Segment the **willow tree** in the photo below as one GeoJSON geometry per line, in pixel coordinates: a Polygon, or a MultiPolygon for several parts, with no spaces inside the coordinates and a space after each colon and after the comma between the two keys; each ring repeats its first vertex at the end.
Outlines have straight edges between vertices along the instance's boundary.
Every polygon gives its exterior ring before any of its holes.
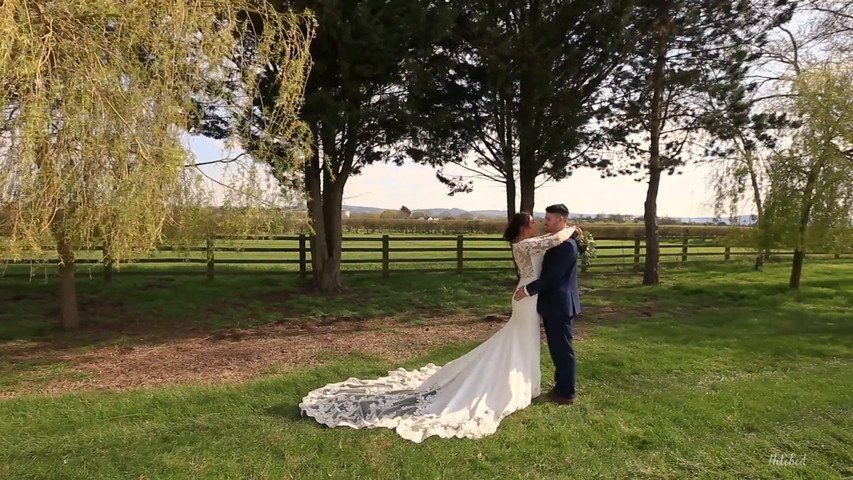
{"type": "Polygon", "coordinates": [[[794,255],[789,285],[793,288],[799,287],[806,252],[811,248],[838,248],[839,234],[849,232],[853,215],[853,87],[853,70],[846,64],[826,64],[801,73],[793,82],[796,95],[791,111],[802,124],[790,140],[790,145],[771,159],[769,188],[765,207],[766,229],[782,243],[794,247],[794,255]]]}
{"type": "Polygon", "coordinates": [[[277,121],[269,123],[270,137],[287,138],[300,132],[299,111],[309,60],[308,50],[314,22],[307,14],[285,14],[273,11],[264,1],[236,0],[225,2],[190,0],[15,1],[11,0],[0,3],[0,202],[5,221],[1,255],[13,259],[51,247],[59,261],[61,326],[70,329],[79,325],[74,276],[75,252],[107,244],[113,263],[150,250],[159,242],[163,226],[181,192],[181,177],[192,156],[180,139],[198,113],[199,98],[206,106],[239,115],[246,107],[218,101],[217,89],[210,89],[210,79],[240,76],[248,97],[257,86],[258,65],[273,61],[285,67],[277,71],[281,79],[276,102],[263,108],[277,121]],[[252,62],[227,61],[244,48],[247,37],[252,39],[252,62]],[[250,32],[247,14],[265,18],[265,32],[250,32]]]}
{"type": "MultiPolygon", "coordinates": [[[[804,74],[825,69],[830,62],[839,65],[849,65],[853,57],[853,5],[829,0],[805,0],[796,4],[796,15],[800,20],[787,25],[779,25],[770,33],[766,44],[758,46],[757,52],[761,57],[747,81],[760,80],[761,87],[754,91],[749,97],[751,124],[748,129],[738,125],[736,119],[728,118],[724,109],[718,109],[716,136],[723,142],[712,151],[712,160],[718,167],[713,184],[716,195],[716,214],[734,218],[741,214],[744,206],[753,211],[756,227],[747,233],[748,240],[758,251],[755,267],[760,268],[771,250],[791,246],[794,242],[783,242],[775,225],[766,224],[765,205],[773,176],[786,169],[779,167],[790,160],[786,150],[793,138],[802,137],[801,125],[795,114],[802,109],[794,105],[800,94],[804,74]]],[[[844,228],[821,232],[820,248],[838,249],[844,240],[844,228]]],[[[789,180],[793,178],[778,177],[776,183],[789,180]]],[[[810,239],[809,246],[817,246],[810,239]]]]}

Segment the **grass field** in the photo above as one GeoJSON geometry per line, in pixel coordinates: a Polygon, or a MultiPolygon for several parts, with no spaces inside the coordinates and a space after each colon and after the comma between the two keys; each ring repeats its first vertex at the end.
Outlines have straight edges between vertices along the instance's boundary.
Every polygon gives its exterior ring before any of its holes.
{"type": "MultiPolygon", "coordinates": [[[[788,265],[769,265],[760,273],[741,263],[665,269],[662,288],[642,287],[633,275],[586,274],[583,279],[585,313],[578,321],[584,337],[578,341],[580,404],[567,408],[539,402],[505,420],[496,434],[478,441],[429,439],[421,446],[405,442],[387,430],[328,429],[300,416],[296,405],[307,390],[351,376],[372,377],[401,365],[357,350],[326,358],[324,364],[265,374],[245,382],[224,384],[191,383],[123,392],[72,392],[56,396],[29,394],[0,402],[0,479],[330,478],[649,478],[784,478],[837,479],[853,477],[853,341],[853,262],[808,262],[799,293],[786,288],[788,265]],[[769,465],[773,454],[805,459],[802,466],[769,465]]],[[[276,322],[303,322],[307,319],[391,317],[416,329],[429,329],[439,318],[505,311],[514,276],[499,272],[440,273],[400,273],[383,282],[373,272],[347,275],[348,291],[332,298],[304,294],[294,276],[266,275],[222,277],[211,283],[188,277],[126,277],[106,286],[98,279],[79,281],[88,327],[72,336],[52,331],[47,323],[54,284],[0,278],[0,313],[0,390],[70,374],[62,355],[49,361],[11,362],[4,358],[6,349],[52,342],[83,353],[119,343],[129,347],[146,341],[137,331],[176,336],[276,322]]],[[[443,363],[470,349],[471,342],[451,343],[401,362],[412,369],[428,361],[443,363]]],[[[545,389],[552,372],[547,356],[543,358],[545,389]]]]}

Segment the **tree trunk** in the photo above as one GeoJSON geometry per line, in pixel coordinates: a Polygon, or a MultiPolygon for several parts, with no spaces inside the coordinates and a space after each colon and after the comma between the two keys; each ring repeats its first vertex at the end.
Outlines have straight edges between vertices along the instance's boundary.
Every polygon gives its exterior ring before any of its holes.
{"type": "Polygon", "coordinates": [[[659,263],[660,255],[660,241],[657,220],[657,209],[656,200],[659,188],[661,173],[660,168],[656,165],[657,161],[650,160],[649,175],[650,175],[646,199],[644,206],[644,217],[646,244],[646,249],[643,281],[643,285],[660,285],[659,263]]]}
{"type": "MultiPolygon", "coordinates": [[[[517,60],[521,69],[518,86],[518,104],[517,108],[518,116],[517,122],[519,158],[519,176],[521,195],[519,211],[533,214],[535,205],[535,184],[540,168],[537,156],[537,138],[539,134],[535,124],[536,104],[538,95],[535,75],[538,70],[537,59],[536,55],[530,55],[529,48],[522,48],[519,53],[523,56],[517,60]]],[[[539,2],[522,2],[526,7],[520,8],[518,22],[519,28],[529,32],[535,32],[541,22],[541,15],[539,2]]]]}
{"type": "Polygon", "coordinates": [[[341,214],[342,206],[343,186],[346,179],[339,177],[332,180],[327,172],[324,179],[323,204],[323,220],[325,224],[325,242],[326,250],[322,252],[324,265],[319,276],[315,278],[318,288],[324,292],[334,292],[343,290],[343,286],[341,274],[342,222],[341,214]]]}
{"type": "Polygon", "coordinates": [[[110,243],[108,239],[104,239],[103,251],[104,255],[103,262],[103,277],[105,283],[111,283],[113,279],[113,259],[111,254],[110,243]]]}
{"type": "Polygon", "coordinates": [[[314,147],[311,157],[305,164],[305,186],[307,193],[306,201],[309,219],[313,232],[310,241],[312,272],[314,285],[319,288],[325,269],[326,239],[321,178],[321,154],[318,147],[314,147]]]}
{"type": "Polygon", "coordinates": [[[60,288],[59,292],[60,310],[60,325],[65,330],[76,330],[80,327],[75,277],[75,261],[73,252],[69,243],[65,225],[65,210],[59,209],[54,217],[53,222],[53,231],[57,244],[57,251],[60,261],[59,266],[60,288]]]}
{"type": "MultiPolygon", "coordinates": [[[[341,273],[341,253],[342,221],[341,217],[343,190],[347,178],[348,172],[333,177],[329,171],[328,166],[324,167],[320,160],[321,156],[320,148],[315,148],[311,158],[305,165],[306,190],[308,191],[307,202],[308,211],[314,232],[311,238],[311,257],[314,287],[323,292],[337,292],[343,289],[341,273]]],[[[327,138],[322,142],[324,154],[332,157],[337,153],[334,149],[334,138],[327,138]]]]}
{"type": "Polygon", "coordinates": [[[643,281],[643,285],[660,285],[659,263],[660,257],[660,242],[657,221],[657,199],[661,177],[660,144],[663,108],[663,95],[665,86],[666,42],[665,33],[661,33],[661,38],[658,38],[657,55],[651,80],[653,91],[650,124],[650,136],[649,179],[646,199],[644,206],[644,217],[646,241],[646,252],[643,281]]]}
{"type": "Polygon", "coordinates": [[[513,161],[511,151],[509,157],[505,157],[506,167],[505,176],[506,188],[507,218],[509,222],[516,213],[515,205],[516,203],[516,188],[514,171],[513,166],[513,161]]]}
{"type": "Polygon", "coordinates": [[[516,198],[517,194],[516,185],[515,162],[515,138],[513,125],[515,124],[515,120],[513,116],[514,104],[514,99],[507,89],[502,89],[499,94],[501,99],[499,117],[501,120],[498,135],[500,142],[501,152],[506,193],[507,211],[507,219],[509,222],[517,212],[516,207],[516,198]]]}
{"type": "Polygon", "coordinates": [[[803,203],[798,227],[797,244],[795,248],[789,286],[794,289],[799,289],[806,249],[806,239],[812,206],[814,201],[813,197],[818,177],[823,165],[823,162],[819,162],[810,169],[806,184],[803,190],[803,203]]]}
{"type": "MultiPolygon", "coordinates": [[[[506,168],[505,173],[506,190],[507,212],[507,219],[509,223],[517,212],[515,208],[516,196],[516,187],[513,160],[511,151],[504,151],[504,156],[506,168]]],[[[519,267],[513,255],[512,257],[517,280],[521,279],[519,267]]]]}
{"type": "MultiPolygon", "coordinates": [[[[759,231],[759,235],[763,235],[764,223],[763,204],[758,176],[756,171],[752,152],[744,149],[743,154],[746,161],[751,184],[756,211],[756,225],[759,231]]],[[[762,241],[759,245],[759,250],[756,256],[754,270],[760,270],[769,258],[769,246],[763,245],[762,241]]]]}
{"type": "Polygon", "coordinates": [[[522,168],[520,178],[521,196],[519,210],[521,212],[526,212],[532,215],[534,214],[535,195],[535,181],[536,175],[529,172],[524,172],[522,168]]]}
{"type": "Polygon", "coordinates": [[[801,277],[805,255],[805,251],[798,248],[794,250],[794,255],[790,279],[789,286],[794,289],[799,289],[801,277]]]}
{"type": "MultiPolygon", "coordinates": [[[[75,260],[66,225],[67,215],[66,209],[60,206],[55,213],[50,223],[50,228],[57,245],[57,251],[60,261],[58,266],[60,281],[59,295],[60,319],[60,327],[65,330],[77,330],[80,325],[75,275],[75,260]]],[[[46,154],[46,148],[43,143],[37,154],[37,164],[40,170],[43,165],[42,159],[46,154]]]]}
{"type": "Polygon", "coordinates": [[[766,252],[764,249],[760,249],[756,256],[754,267],[754,270],[760,270],[762,269],[765,262],[765,258],[766,252]]]}
{"type": "Polygon", "coordinates": [[[518,124],[519,134],[519,175],[521,195],[519,211],[533,214],[535,201],[535,186],[538,169],[534,142],[535,136],[533,121],[533,105],[535,92],[533,91],[532,80],[526,79],[523,75],[520,85],[520,99],[518,124]]]}
{"type": "MultiPolygon", "coordinates": [[[[331,207],[328,204],[331,185],[320,183],[323,172],[319,149],[315,148],[310,158],[305,164],[305,187],[308,192],[307,200],[308,208],[308,213],[314,233],[311,237],[311,265],[314,287],[323,292],[335,292],[342,289],[340,261],[335,262],[335,256],[329,253],[336,250],[338,261],[340,257],[340,235],[336,238],[330,234],[330,228],[335,229],[334,220],[335,215],[327,215],[331,207]]],[[[338,196],[337,230],[341,231],[341,206],[342,198],[338,196]]]]}
{"type": "Polygon", "coordinates": [[[60,297],[61,327],[65,330],[76,330],[80,327],[76,289],[76,284],[74,272],[73,254],[72,257],[59,265],[60,285],[60,297]]]}

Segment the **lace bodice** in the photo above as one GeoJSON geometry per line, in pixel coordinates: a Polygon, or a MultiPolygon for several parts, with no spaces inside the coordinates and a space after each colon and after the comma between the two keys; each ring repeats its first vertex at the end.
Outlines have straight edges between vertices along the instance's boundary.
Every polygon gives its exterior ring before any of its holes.
{"type": "Polygon", "coordinates": [[[519,276],[524,280],[530,280],[538,278],[541,268],[541,262],[544,252],[568,240],[573,232],[574,228],[567,228],[555,234],[551,234],[528,238],[512,244],[512,251],[518,270],[519,276]]]}

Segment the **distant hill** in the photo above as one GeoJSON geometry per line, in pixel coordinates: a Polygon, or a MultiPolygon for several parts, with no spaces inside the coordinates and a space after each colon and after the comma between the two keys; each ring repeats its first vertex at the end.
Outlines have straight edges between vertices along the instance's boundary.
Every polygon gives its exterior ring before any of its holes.
{"type": "MultiPolygon", "coordinates": [[[[677,217],[682,221],[686,223],[705,224],[709,224],[716,223],[717,220],[711,217],[677,217]]],[[[739,225],[751,225],[754,220],[750,215],[743,215],[735,218],[735,222],[739,225]]],[[[731,224],[728,218],[723,218],[719,221],[721,221],[727,224],[731,224]]]]}
{"type": "Polygon", "coordinates": [[[350,206],[344,205],[342,208],[343,211],[349,211],[353,213],[378,213],[383,211],[386,209],[373,207],[355,206],[350,206]]]}
{"type": "MultiPolygon", "coordinates": [[[[430,216],[435,217],[441,217],[450,216],[457,218],[466,213],[477,218],[506,218],[506,211],[500,210],[479,210],[469,211],[458,208],[409,208],[413,211],[428,211],[430,216]]],[[[379,213],[387,209],[375,207],[346,205],[341,208],[354,214],[379,213]]],[[[694,224],[712,224],[717,223],[715,219],[711,217],[674,217],[683,222],[694,224]]],[[[738,224],[745,225],[751,224],[752,220],[749,215],[744,215],[737,218],[738,224]]],[[[598,214],[576,213],[571,213],[570,218],[594,217],[598,214]]],[[[541,212],[535,212],[535,217],[544,217],[545,211],[541,212]]],[[[728,225],[728,218],[721,220],[728,225]]],[[[643,215],[640,214],[632,216],[639,217],[643,215]]]]}

